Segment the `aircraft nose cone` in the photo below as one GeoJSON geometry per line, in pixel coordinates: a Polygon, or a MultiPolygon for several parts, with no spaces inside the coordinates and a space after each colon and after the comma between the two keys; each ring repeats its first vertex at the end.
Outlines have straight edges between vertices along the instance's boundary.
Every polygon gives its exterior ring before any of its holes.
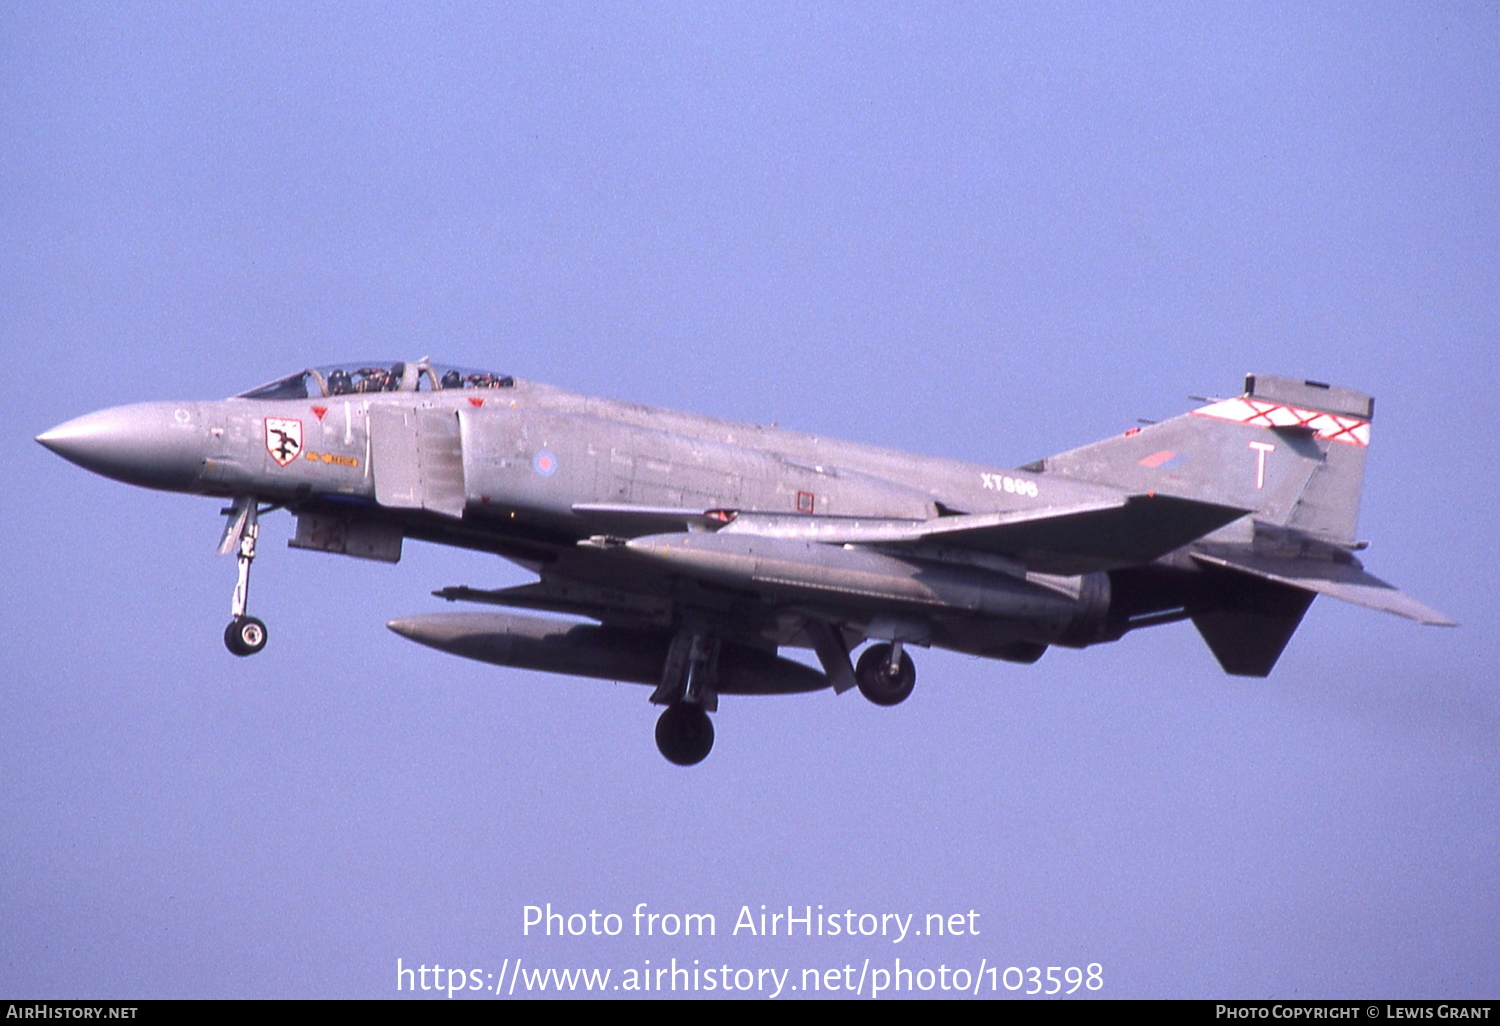
{"type": "Polygon", "coordinates": [[[189,489],[199,475],[206,452],[206,431],[196,410],[180,404],[148,403],[103,410],[71,420],[36,436],[36,441],[69,461],[104,476],[140,486],[171,490],[189,489]]]}

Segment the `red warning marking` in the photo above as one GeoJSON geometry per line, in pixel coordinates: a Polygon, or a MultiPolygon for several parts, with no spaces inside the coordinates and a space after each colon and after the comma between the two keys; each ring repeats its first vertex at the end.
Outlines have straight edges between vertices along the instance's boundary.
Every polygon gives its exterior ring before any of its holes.
{"type": "Polygon", "coordinates": [[[469,397],[468,401],[473,407],[477,408],[482,407],[484,400],[478,397],[469,397]]]}
{"type": "Polygon", "coordinates": [[[1139,465],[1149,468],[1157,468],[1174,457],[1176,453],[1170,450],[1161,450],[1138,461],[1139,465]]]}
{"type": "Polygon", "coordinates": [[[329,407],[323,406],[312,406],[311,409],[317,419],[321,421],[327,412],[329,407]]]}
{"type": "Polygon", "coordinates": [[[798,491],[796,501],[796,508],[798,513],[810,514],[814,512],[815,504],[815,497],[814,493],[803,491],[798,491]]]}
{"type": "Polygon", "coordinates": [[[1282,404],[1242,397],[1223,401],[1192,411],[1193,415],[1203,416],[1268,428],[1304,427],[1313,430],[1317,437],[1361,447],[1369,446],[1370,432],[1369,422],[1360,419],[1293,407],[1282,404]]]}
{"type": "Polygon", "coordinates": [[[1124,433],[1125,437],[1132,437],[1135,435],[1139,434],[1141,429],[1138,427],[1134,427],[1129,429],[1124,433]]]}

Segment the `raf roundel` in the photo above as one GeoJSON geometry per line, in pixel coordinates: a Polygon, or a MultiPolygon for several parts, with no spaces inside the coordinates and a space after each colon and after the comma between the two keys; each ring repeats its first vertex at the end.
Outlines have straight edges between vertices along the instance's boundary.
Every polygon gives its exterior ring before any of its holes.
{"type": "Polygon", "coordinates": [[[536,453],[533,460],[533,467],[538,476],[549,477],[556,473],[558,463],[555,456],[547,450],[541,450],[536,453]]]}

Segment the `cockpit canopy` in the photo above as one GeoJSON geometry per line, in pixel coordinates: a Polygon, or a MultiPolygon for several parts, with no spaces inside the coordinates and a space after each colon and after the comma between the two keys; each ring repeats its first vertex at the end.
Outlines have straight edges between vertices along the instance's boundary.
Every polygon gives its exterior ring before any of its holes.
{"type": "Polygon", "coordinates": [[[514,387],[514,377],[486,371],[436,364],[424,359],[416,362],[360,361],[307,369],[239,394],[238,398],[265,399],[300,399],[388,392],[434,391],[456,389],[489,389],[514,387]]]}

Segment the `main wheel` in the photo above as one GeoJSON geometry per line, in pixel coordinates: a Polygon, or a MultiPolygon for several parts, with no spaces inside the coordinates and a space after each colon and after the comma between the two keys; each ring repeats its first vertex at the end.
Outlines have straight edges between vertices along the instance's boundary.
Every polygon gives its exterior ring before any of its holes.
{"type": "Polygon", "coordinates": [[[235,619],[227,626],[224,635],[225,645],[232,654],[243,657],[258,653],[264,648],[268,639],[268,633],[265,624],[254,616],[243,616],[235,619]]]}
{"type": "Polygon", "coordinates": [[[655,736],[658,747],[663,756],[675,765],[689,766],[701,762],[711,751],[714,741],[714,728],[708,715],[699,704],[677,703],[668,707],[659,718],[655,730],[655,736]]]}
{"type": "Polygon", "coordinates": [[[913,661],[904,650],[901,654],[899,666],[894,668],[890,665],[892,645],[881,643],[869,647],[861,655],[855,670],[856,681],[861,692],[873,703],[884,706],[892,706],[900,703],[910,695],[915,685],[916,673],[913,661]]]}

